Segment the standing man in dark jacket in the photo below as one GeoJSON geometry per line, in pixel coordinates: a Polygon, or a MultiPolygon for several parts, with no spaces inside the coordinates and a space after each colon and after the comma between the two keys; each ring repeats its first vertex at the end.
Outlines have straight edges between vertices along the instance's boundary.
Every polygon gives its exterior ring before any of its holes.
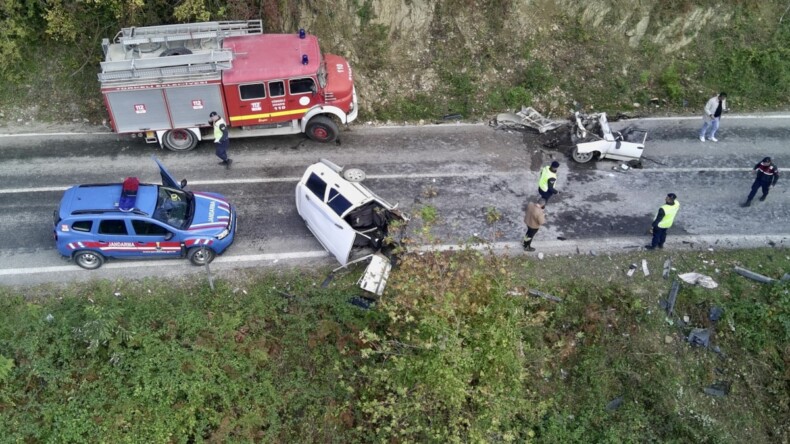
{"type": "Polygon", "coordinates": [[[215,154],[222,160],[219,165],[225,165],[226,168],[230,168],[233,161],[227,155],[227,150],[229,146],[229,130],[225,121],[219,116],[217,112],[211,112],[210,114],[209,123],[214,127],[214,141],[216,149],[215,154]]]}
{"type": "Polygon", "coordinates": [[[652,223],[650,231],[652,234],[652,243],[644,247],[650,251],[658,247],[662,249],[666,239],[667,230],[673,225],[674,219],[679,209],[680,205],[676,195],[670,192],[665,199],[665,204],[660,207],[652,223]]]}
{"type": "Polygon", "coordinates": [[[559,191],[555,189],[555,185],[557,178],[557,170],[561,163],[554,161],[548,166],[544,166],[541,170],[539,181],[539,195],[547,202],[551,196],[558,193],[559,191]]]}
{"type": "Polygon", "coordinates": [[[777,183],[779,176],[779,170],[772,162],[771,157],[765,157],[761,162],[755,165],[754,170],[756,177],[753,183],[751,191],[747,198],[746,202],[741,206],[745,207],[749,207],[759,188],[762,188],[762,196],[758,199],[764,202],[769,192],[769,188],[773,186],[777,183]]]}

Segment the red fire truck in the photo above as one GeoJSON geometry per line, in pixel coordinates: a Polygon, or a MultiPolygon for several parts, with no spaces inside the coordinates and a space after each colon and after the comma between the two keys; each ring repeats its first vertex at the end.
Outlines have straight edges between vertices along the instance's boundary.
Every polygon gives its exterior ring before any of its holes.
{"type": "Polygon", "coordinates": [[[313,140],[324,142],[335,141],[339,130],[338,125],[350,123],[357,117],[358,109],[351,67],[343,57],[329,54],[322,55],[317,38],[301,30],[296,34],[263,34],[261,20],[225,21],[143,27],[123,28],[111,42],[105,38],[102,43],[105,58],[98,76],[114,132],[142,136],[150,143],[157,143],[173,151],[189,151],[202,139],[213,140],[213,131],[208,122],[209,112],[216,111],[225,117],[231,137],[242,137],[304,133],[313,140]]]}

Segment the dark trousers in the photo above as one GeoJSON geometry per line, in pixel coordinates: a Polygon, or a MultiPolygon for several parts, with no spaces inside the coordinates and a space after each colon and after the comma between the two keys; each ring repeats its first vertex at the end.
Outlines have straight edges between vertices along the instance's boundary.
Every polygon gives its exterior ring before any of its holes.
{"type": "Polygon", "coordinates": [[[538,231],[540,229],[534,228],[532,228],[528,227],[528,229],[524,238],[523,241],[527,246],[529,246],[535,235],[538,231]]]}
{"type": "Polygon", "coordinates": [[[227,151],[230,142],[226,141],[225,142],[215,143],[216,147],[215,153],[217,157],[226,162],[228,158],[227,153],[227,151]]]}
{"type": "Polygon", "coordinates": [[[764,182],[756,179],[752,186],[751,191],[747,198],[747,201],[751,201],[755,196],[758,190],[758,189],[762,188],[762,198],[767,197],[771,183],[769,182],[764,182]]]}
{"type": "Polygon", "coordinates": [[[663,248],[666,238],[668,228],[661,228],[657,227],[653,229],[653,233],[651,245],[653,247],[663,248]]]}
{"type": "Polygon", "coordinates": [[[541,196],[547,203],[549,199],[554,193],[555,192],[551,189],[548,190],[544,192],[544,191],[539,188],[538,191],[540,196],[541,196]]]}

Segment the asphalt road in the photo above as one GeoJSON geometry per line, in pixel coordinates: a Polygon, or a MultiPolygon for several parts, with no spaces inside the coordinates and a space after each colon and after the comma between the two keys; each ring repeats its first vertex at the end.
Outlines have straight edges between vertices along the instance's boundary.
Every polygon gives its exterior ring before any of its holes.
{"type": "Polygon", "coordinates": [[[557,187],[562,191],[547,206],[548,224],[540,232],[533,245],[549,252],[559,236],[569,245],[582,244],[603,250],[616,239],[639,239],[667,192],[676,192],[682,207],[668,239],[734,239],[758,235],[779,239],[790,234],[790,196],[787,177],[782,177],[766,202],[756,202],[749,210],[740,207],[752,183],[751,167],[765,156],[772,156],[779,167],[790,166],[790,116],[726,116],[723,121],[718,143],[702,143],[695,137],[700,120],[679,118],[636,120],[612,123],[615,129],[631,125],[649,130],[643,170],[613,171],[618,162],[608,161],[578,166],[568,159],[566,149],[544,149],[535,134],[498,130],[482,125],[449,124],[418,127],[355,127],[341,135],[342,144],[322,145],[297,136],[232,140],[230,154],[234,161],[231,171],[218,166],[211,143],[202,143],[192,153],[171,153],[137,139],[111,134],[37,135],[0,136],[0,283],[13,285],[106,278],[157,276],[183,277],[203,271],[184,260],[110,261],[97,271],[85,271],[58,255],[52,239],[52,217],[64,189],[74,184],[118,182],[131,175],[147,182],[159,182],[158,171],[150,155],[156,155],[177,178],[187,177],[190,189],[223,193],[237,206],[239,221],[235,244],[211,266],[217,271],[252,266],[313,266],[333,263],[305,227],[294,207],[294,186],[306,166],[324,157],[340,165],[362,168],[367,173],[366,186],[415,217],[425,205],[437,208],[439,218],[426,237],[418,216],[410,223],[410,236],[422,244],[449,245],[483,240],[498,245],[512,245],[516,251],[524,230],[522,219],[525,201],[536,196],[539,166],[556,158],[562,163],[557,187]],[[488,224],[487,215],[499,213],[499,220],[488,224]]]}

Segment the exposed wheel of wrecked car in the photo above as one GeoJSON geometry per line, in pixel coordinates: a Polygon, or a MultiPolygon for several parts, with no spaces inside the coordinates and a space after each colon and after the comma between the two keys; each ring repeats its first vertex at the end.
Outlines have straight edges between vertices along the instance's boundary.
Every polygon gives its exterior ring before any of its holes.
{"type": "Polygon", "coordinates": [[[319,142],[331,142],[335,140],[339,131],[337,125],[329,118],[325,116],[315,116],[309,120],[306,126],[306,133],[310,139],[319,142]]]}
{"type": "Polygon", "coordinates": [[[366,174],[363,170],[356,168],[351,168],[343,170],[342,174],[344,179],[348,180],[350,182],[362,182],[366,178],[366,174]]]}
{"type": "Polygon", "coordinates": [[[202,247],[194,247],[189,249],[187,257],[193,265],[200,266],[205,265],[209,263],[214,259],[215,255],[214,251],[208,248],[202,247]]]}
{"type": "Polygon", "coordinates": [[[80,251],[75,253],[73,257],[76,263],[81,267],[90,270],[97,269],[104,263],[104,258],[100,254],[90,251],[80,251]]]}
{"type": "Polygon", "coordinates": [[[189,151],[193,149],[197,146],[198,140],[194,133],[186,129],[174,129],[166,132],[165,133],[162,138],[163,145],[168,149],[172,151],[181,152],[189,151]]]}
{"type": "Polygon", "coordinates": [[[593,152],[584,153],[580,153],[576,147],[574,147],[572,153],[572,159],[578,163],[587,163],[595,157],[595,153],[593,152]]]}

